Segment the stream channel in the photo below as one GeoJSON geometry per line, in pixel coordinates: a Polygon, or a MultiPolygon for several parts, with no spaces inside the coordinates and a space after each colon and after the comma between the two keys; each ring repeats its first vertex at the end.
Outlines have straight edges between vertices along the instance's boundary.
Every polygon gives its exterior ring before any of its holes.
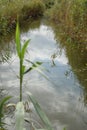
{"type": "MultiPolygon", "coordinates": [[[[26,40],[31,39],[25,58],[26,59],[34,62],[38,61],[43,63],[42,64],[39,69],[41,68],[43,73],[47,76],[49,80],[48,80],[43,76],[35,70],[30,71],[30,73],[27,73],[24,78],[23,91],[23,97],[26,101],[27,93],[29,90],[35,97],[40,104],[43,109],[52,123],[54,130],[62,130],[65,126],[66,130],[87,130],[87,48],[82,53],[82,47],[76,47],[79,45],[72,45],[68,47],[61,45],[62,44],[59,40],[55,38],[55,33],[52,27],[47,25],[42,22],[38,24],[34,22],[34,25],[32,24],[33,27],[29,27],[25,29],[21,32],[21,37],[22,45],[26,40]]],[[[1,43],[0,48],[0,98],[1,98],[7,95],[12,95],[13,97],[10,101],[16,103],[19,99],[19,80],[17,77],[19,69],[19,62],[16,53],[14,40],[10,40],[12,41],[5,43],[1,43]]],[[[25,61],[27,68],[29,67],[29,63],[25,61]]],[[[10,120],[6,122],[9,124],[11,120],[10,120]]],[[[41,120],[37,119],[38,123],[41,120]]],[[[9,129],[13,129],[10,126],[9,127],[9,129]]]]}

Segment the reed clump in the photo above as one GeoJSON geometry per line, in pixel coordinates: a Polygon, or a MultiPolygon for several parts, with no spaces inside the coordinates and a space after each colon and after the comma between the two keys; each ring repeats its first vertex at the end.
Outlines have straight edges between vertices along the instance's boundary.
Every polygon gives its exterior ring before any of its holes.
{"type": "Polygon", "coordinates": [[[30,1],[28,5],[27,4],[23,6],[22,10],[21,11],[21,16],[20,17],[25,20],[31,18],[36,18],[42,16],[43,16],[44,10],[45,10],[45,6],[43,2],[40,0],[32,0],[34,1],[30,1]]]}
{"type": "Polygon", "coordinates": [[[6,35],[6,34],[11,32],[11,29],[15,29],[15,27],[17,19],[16,19],[18,15],[19,17],[19,21],[22,25],[22,22],[30,18],[36,19],[38,17],[42,16],[44,12],[45,7],[44,3],[40,0],[31,0],[33,1],[29,0],[9,0],[11,1],[7,0],[0,0],[0,35],[6,35]]]}
{"type": "Polygon", "coordinates": [[[56,0],[42,0],[45,5],[46,9],[49,9],[54,5],[55,1],[56,0]]]}
{"type": "Polygon", "coordinates": [[[67,0],[55,0],[55,3],[53,7],[49,10],[47,14],[48,14],[48,15],[56,25],[62,25],[62,28],[65,33],[66,33],[67,37],[71,38],[71,40],[81,43],[86,43],[87,41],[87,0],[69,0],[71,1],[67,0]]]}

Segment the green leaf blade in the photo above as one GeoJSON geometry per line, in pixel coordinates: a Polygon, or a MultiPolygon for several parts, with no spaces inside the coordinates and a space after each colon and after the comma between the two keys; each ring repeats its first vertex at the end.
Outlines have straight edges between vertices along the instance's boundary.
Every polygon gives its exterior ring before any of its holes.
{"type": "Polygon", "coordinates": [[[3,108],[5,104],[11,97],[12,96],[8,96],[4,98],[0,101],[0,121],[1,119],[4,115],[3,112],[3,108]]]}
{"type": "Polygon", "coordinates": [[[24,73],[25,74],[31,71],[32,70],[36,69],[36,71],[38,67],[42,65],[43,62],[38,62],[38,61],[34,63],[32,61],[26,60],[28,62],[32,64],[32,66],[27,69],[24,73]]]}
{"type": "Polygon", "coordinates": [[[30,40],[27,40],[24,44],[22,48],[21,55],[22,61],[24,58],[24,56],[27,48],[29,44],[30,40]]]}
{"type": "Polygon", "coordinates": [[[29,98],[33,104],[36,111],[39,116],[45,125],[47,129],[48,130],[53,130],[53,129],[49,120],[46,115],[41,108],[39,104],[36,100],[31,93],[28,92],[29,98]]]}
{"type": "Polygon", "coordinates": [[[19,23],[17,23],[16,28],[16,47],[17,53],[20,59],[21,46],[20,39],[20,34],[19,23]]]}
{"type": "Polygon", "coordinates": [[[0,113],[2,111],[3,107],[3,106],[11,97],[12,96],[8,96],[4,98],[0,101],[0,113]]]}

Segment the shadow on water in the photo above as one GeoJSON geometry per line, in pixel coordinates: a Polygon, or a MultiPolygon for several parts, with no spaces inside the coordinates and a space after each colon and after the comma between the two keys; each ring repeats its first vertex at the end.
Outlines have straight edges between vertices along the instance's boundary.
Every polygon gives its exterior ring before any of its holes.
{"type": "MultiPolygon", "coordinates": [[[[55,130],[61,130],[65,127],[69,130],[87,130],[87,109],[86,105],[87,97],[87,66],[86,55],[87,50],[86,46],[82,45],[76,44],[65,43],[64,38],[61,36],[60,38],[60,33],[59,29],[52,26],[52,27],[47,25],[40,21],[38,21],[33,23],[28,26],[24,27],[22,33],[21,32],[21,37],[22,43],[27,39],[31,39],[31,41],[29,45],[28,51],[26,55],[26,59],[34,61],[39,61],[43,62],[42,67],[46,68],[48,70],[43,70],[45,74],[49,77],[49,81],[47,80],[37,72],[34,70],[25,76],[24,81],[23,94],[25,100],[26,96],[27,91],[31,91],[40,103],[42,107],[43,108],[50,119],[55,130]]],[[[19,82],[17,78],[18,70],[19,69],[18,60],[16,57],[15,52],[15,47],[14,40],[13,40],[7,44],[3,44],[3,47],[0,49],[4,57],[6,54],[6,49],[9,54],[10,55],[7,56],[11,58],[4,62],[1,59],[0,68],[0,88],[2,85],[4,90],[5,89],[8,93],[8,94],[13,96],[12,102],[17,102],[19,93],[18,85],[19,87],[19,82]],[[7,63],[8,60],[10,64],[7,63]]],[[[29,67],[29,63],[26,63],[27,67],[29,67]]],[[[33,118],[36,118],[35,114],[33,118]]],[[[1,52],[0,56],[2,56],[1,52]]],[[[13,128],[8,128],[11,129],[13,128]]]]}

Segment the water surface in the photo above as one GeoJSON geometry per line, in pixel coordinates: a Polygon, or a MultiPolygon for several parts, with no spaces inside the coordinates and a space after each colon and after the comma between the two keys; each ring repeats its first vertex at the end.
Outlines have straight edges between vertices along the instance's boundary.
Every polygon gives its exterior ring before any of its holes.
{"type": "MultiPolygon", "coordinates": [[[[25,40],[30,39],[31,39],[25,59],[33,61],[33,62],[38,61],[42,62],[41,69],[44,68],[43,71],[45,75],[49,78],[49,80],[45,79],[42,75],[35,70],[31,71],[30,73],[25,75],[23,89],[23,94],[24,100],[26,99],[27,91],[28,91],[32,92],[50,119],[55,130],[62,130],[65,126],[67,130],[87,130],[87,108],[86,104],[87,98],[86,99],[87,91],[87,80],[86,74],[87,70],[85,66],[84,74],[82,70],[79,75],[77,67],[78,65],[80,68],[79,60],[78,58],[78,62],[74,61],[77,61],[76,57],[72,58],[74,54],[72,52],[69,45],[69,48],[61,47],[61,43],[57,40],[55,39],[55,35],[51,27],[47,26],[42,23],[38,28],[33,29],[29,29],[29,31],[25,32],[24,31],[21,35],[22,45],[25,40]],[[85,79],[83,82],[83,78],[85,74],[85,79]],[[76,68],[74,67],[75,62],[76,63],[76,68]],[[85,82],[85,84],[82,83],[85,82]],[[82,77],[80,76],[83,75],[82,77]]],[[[14,40],[13,40],[2,48],[2,46],[0,50],[1,50],[0,56],[1,60],[0,65],[0,88],[4,90],[0,92],[3,96],[5,93],[13,96],[12,102],[17,102],[19,98],[19,81],[17,77],[18,73],[19,67],[18,59],[15,52],[15,47],[14,40]]],[[[74,53],[79,51],[80,50],[75,47],[74,48],[74,53]]],[[[25,63],[28,69],[30,63],[25,62],[25,63]]],[[[84,59],[85,61],[85,65],[86,63],[86,59],[84,59]]],[[[81,59],[85,56],[84,54],[81,59]]]]}

